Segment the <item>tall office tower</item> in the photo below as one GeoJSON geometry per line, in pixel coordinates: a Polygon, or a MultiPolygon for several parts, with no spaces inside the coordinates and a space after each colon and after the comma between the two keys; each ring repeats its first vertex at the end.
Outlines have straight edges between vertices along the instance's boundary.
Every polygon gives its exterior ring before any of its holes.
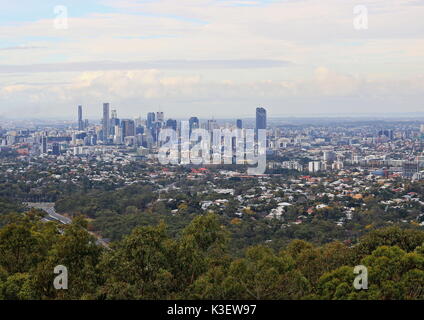
{"type": "Polygon", "coordinates": [[[107,142],[109,136],[110,124],[109,112],[110,108],[109,103],[104,103],[103,106],[103,127],[102,125],[103,135],[102,140],[103,142],[107,142]]]}
{"type": "Polygon", "coordinates": [[[237,129],[242,129],[243,127],[243,123],[241,119],[237,119],[236,124],[237,129]]]}
{"type": "Polygon", "coordinates": [[[152,129],[153,125],[153,124],[155,121],[155,113],[153,112],[149,112],[147,115],[147,122],[146,124],[148,129],[152,129]]]}
{"type": "Polygon", "coordinates": [[[177,121],[172,119],[168,119],[166,123],[166,127],[172,129],[176,131],[177,129],[177,121]]]}
{"type": "Polygon", "coordinates": [[[84,131],[84,125],[82,117],[82,107],[80,104],[78,107],[78,130],[82,131],[83,129],[84,131]]]}
{"type": "Polygon", "coordinates": [[[424,125],[423,123],[420,127],[420,131],[423,135],[424,133],[424,125]]]}
{"type": "Polygon", "coordinates": [[[112,110],[111,113],[110,126],[109,133],[110,135],[114,135],[116,134],[115,131],[116,126],[119,126],[120,124],[120,120],[117,116],[117,112],[116,110],[112,110]]]}
{"type": "Polygon", "coordinates": [[[121,131],[122,131],[119,125],[116,125],[114,131],[114,144],[122,144],[123,140],[122,138],[122,134],[121,131]]]}
{"type": "Polygon", "coordinates": [[[207,123],[207,130],[210,131],[215,130],[213,129],[218,129],[218,125],[216,121],[217,120],[211,119],[213,120],[208,120],[207,123]]]}
{"type": "Polygon", "coordinates": [[[93,134],[91,137],[90,142],[90,144],[94,146],[95,145],[97,145],[97,134],[93,134]]]}
{"type": "Polygon", "coordinates": [[[135,123],[133,120],[127,119],[123,119],[121,122],[121,135],[123,139],[126,137],[131,136],[135,136],[135,123]]]}
{"type": "Polygon", "coordinates": [[[47,147],[47,143],[48,139],[46,135],[43,135],[42,138],[42,154],[47,154],[48,149],[47,147]]]}
{"type": "Polygon", "coordinates": [[[193,129],[197,129],[200,128],[199,123],[199,119],[196,117],[191,117],[189,120],[189,129],[190,133],[191,133],[193,129]]]}
{"type": "Polygon", "coordinates": [[[263,107],[258,107],[256,110],[256,130],[261,129],[266,129],[267,125],[267,114],[266,109],[262,108],[263,107]]]}
{"type": "Polygon", "coordinates": [[[162,123],[164,122],[164,113],[162,112],[157,112],[156,115],[156,121],[162,123]]]}
{"type": "Polygon", "coordinates": [[[52,154],[55,155],[60,155],[60,147],[59,143],[53,143],[52,148],[52,154]]]}
{"type": "Polygon", "coordinates": [[[145,127],[143,126],[136,126],[136,135],[140,135],[139,134],[143,135],[145,132],[145,127]]]}
{"type": "Polygon", "coordinates": [[[141,127],[143,124],[143,120],[141,116],[137,118],[136,117],[135,122],[136,128],[141,127]]]}

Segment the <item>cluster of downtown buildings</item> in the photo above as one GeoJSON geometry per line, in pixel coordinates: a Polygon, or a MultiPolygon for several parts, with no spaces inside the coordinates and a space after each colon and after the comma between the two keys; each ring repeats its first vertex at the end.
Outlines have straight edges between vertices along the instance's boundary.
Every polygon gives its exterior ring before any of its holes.
{"type": "MultiPolygon", "coordinates": [[[[78,106],[78,130],[73,137],[73,145],[122,145],[148,148],[149,149],[155,148],[160,146],[161,142],[159,138],[162,129],[171,129],[175,131],[182,131],[182,123],[186,121],[190,133],[196,129],[203,129],[209,132],[221,128],[217,121],[213,119],[201,122],[198,117],[193,116],[186,120],[178,121],[174,119],[165,119],[164,112],[149,112],[144,120],[140,117],[135,119],[122,119],[118,118],[117,111],[110,108],[110,103],[103,103],[103,116],[101,122],[101,126],[89,126],[88,120],[83,120],[83,111],[82,106],[78,106]]],[[[266,130],[267,126],[267,114],[265,108],[259,107],[256,110],[256,130],[266,130]]],[[[226,123],[225,127],[229,129],[243,129],[243,119],[237,119],[233,125],[226,123]]]]}
{"type": "MultiPolygon", "coordinates": [[[[145,118],[139,117],[135,119],[120,119],[116,109],[112,109],[109,103],[103,103],[101,123],[92,123],[87,119],[83,119],[84,111],[83,106],[77,106],[77,123],[66,127],[50,126],[38,126],[34,129],[21,128],[17,127],[10,130],[4,130],[0,138],[2,148],[12,148],[22,155],[36,156],[51,155],[57,156],[66,154],[71,155],[88,155],[101,152],[107,153],[113,149],[137,149],[144,155],[156,152],[161,145],[160,134],[163,129],[181,130],[182,123],[187,123],[190,133],[196,129],[203,129],[211,132],[222,127],[217,120],[213,119],[202,121],[197,117],[193,116],[186,120],[165,119],[164,112],[148,112],[145,118]]],[[[267,116],[265,108],[256,108],[256,130],[260,129],[265,130],[267,126],[267,116]]],[[[237,119],[230,124],[225,122],[225,128],[232,129],[243,129],[243,119],[237,119]]]]}
{"type": "Polygon", "coordinates": [[[266,144],[267,168],[275,171],[286,169],[317,174],[329,171],[338,171],[348,168],[368,168],[373,174],[386,176],[396,174],[411,179],[424,179],[424,125],[416,121],[367,122],[359,120],[355,122],[345,123],[336,119],[329,123],[312,122],[292,123],[285,119],[268,121],[266,108],[256,107],[256,119],[213,120],[202,120],[194,116],[182,120],[166,119],[163,112],[148,112],[144,118],[128,119],[120,119],[116,110],[111,108],[109,103],[103,103],[102,120],[96,123],[83,119],[84,110],[82,106],[77,107],[77,122],[59,126],[36,126],[32,128],[15,127],[1,130],[1,150],[9,149],[13,150],[23,157],[70,156],[100,158],[126,155],[134,159],[155,159],[163,142],[160,136],[163,129],[170,129],[180,133],[184,123],[191,132],[196,129],[212,132],[217,129],[234,131],[239,130],[266,130],[266,144]]]}

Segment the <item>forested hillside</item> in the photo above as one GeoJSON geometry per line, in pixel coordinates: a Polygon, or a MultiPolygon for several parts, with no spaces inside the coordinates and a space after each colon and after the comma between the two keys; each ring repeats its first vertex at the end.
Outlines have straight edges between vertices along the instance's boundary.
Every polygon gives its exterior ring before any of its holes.
{"type": "Polygon", "coordinates": [[[170,235],[169,229],[163,222],[153,226],[139,226],[121,240],[113,243],[109,249],[99,246],[94,238],[86,231],[87,223],[83,218],[75,218],[71,225],[61,225],[55,222],[43,222],[35,210],[25,214],[8,215],[7,224],[0,228],[0,299],[7,299],[424,299],[424,232],[417,230],[405,230],[393,227],[371,231],[354,245],[338,242],[332,242],[319,246],[300,240],[294,240],[278,251],[264,245],[248,247],[240,257],[233,256],[230,252],[231,233],[222,223],[219,216],[210,214],[196,216],[177,236],[170,235]],[[359,291],[354,288],[354,266],[363,264],[369,269],[369,289],[359,291]],[[55,275],[53,271],[56,265],[65,265],[69,273],[69,290],[56,290],[53,285],[55,275]]]}

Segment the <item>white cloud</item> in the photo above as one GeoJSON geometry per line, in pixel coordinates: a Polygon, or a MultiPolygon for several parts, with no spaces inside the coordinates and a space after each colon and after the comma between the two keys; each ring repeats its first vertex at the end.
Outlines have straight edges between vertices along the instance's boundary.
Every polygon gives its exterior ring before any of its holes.
{"type": "MultiPolygon", "coordinates": [[[[121,10],[117,13],[100,14],[96,13],[77,18],[70,16],[68,30],[56,30],[51,19],[0,25],[0,40],[5,43],[20,41],[21,45],[5,45],[0,51],[0,112],[20,114],[23,107],[44,112],[70,114],[73,106],[84,102],[92,106],[99,105],[105,100],[115,101],[125,113],[138,112],[139,108],[173,107],[176,114],[195,113],[237,114],[248,105],[265,102],[273,104],[276,111],[284,113],[288,108],[283,102],[292,103],[305,112],[312,109],[345,110],[356,104],[372,104],[372,108],[383,110],[388,106],[397,107],[396,101],[404,101],[412,111],[421,106],[419,95],[424,93],[421,65],[424,54],[424,8],[422,1],[410,0],[365,0],[360,3],[369,7],[369,30],[356,31],[353,27],[353,7],[359,3],[355,0],[315,0],[262,2],[257,1],[165,0],[149,1],[109,0],[103,2],[121,10]]],[[[93,109],[91,115],[98,115],[97,109],[93,109]]]]}
{"type": "MultiPolygon", "coordinates": [[[[253,109],[256,103],[262,101],[275,103],[270,109],[279,114],[292,113],[293,109],[289,103],[303,104],[299,112],[308,112],[305,103],[314,101],[315,106],[323,107],[328,111],[341,111],[325,105],[329,101],[336,101],[348,97],[355,101],[367,102],[371,104],[378,103],[392,109],[397,107],[392,100],[395,89],[397,96],[411,103],[409,111],[413,111],[424,88],[424,76],[410,80],[385,80],[357,78],[350,75],[339,74],[324,67],[318,67],[309,78],[301,81],[231,81],[227,80],[217,81],[210,81],[197,74],[182,76],[173,76],[157,70],[109,71],[85,72],[77,75],[66,84],[48,84],[44,86],[27,84],[14,84],[3,86],[0,90],[0,100],[9,107],[2,115],[14,116],[20,114],[24,110],[33,114],[69,117],[75,112],[75,106],[82,103],[87,106],[88,115],[94,117],[99,115],[102,102],[109,101],[127,116],[145,114],[159,106],[171,116],[180,117],[195,113],[201,116],[207,116],[212,113],[216,116],[230,116],[241,111],[245,113],[249,107],[253,109]],[[226,107],[208,109],[194,110],[192,105],[204,106],[219,104],[226,107]],[[58,104],[67,108],[55,108],[58,104]],[[282,109],[276,106],[284,105],[282,109]]],[[[406,105],[403,111],[408,111],[406,105]]]]}

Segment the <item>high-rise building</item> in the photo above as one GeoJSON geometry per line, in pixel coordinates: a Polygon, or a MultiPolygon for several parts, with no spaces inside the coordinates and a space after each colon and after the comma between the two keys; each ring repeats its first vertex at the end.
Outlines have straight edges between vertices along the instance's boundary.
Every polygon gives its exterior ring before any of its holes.
{"type": "Polygon", "coordinates": [[[153,125],[153,124],[155,121],[155,113],[153,112],[149,112],[147,115],[147,122],[146,124],[148,129],[152,129],[153,125]]]}
{"type": "Polygon", "coordinates": [[[103,132],[103,136],[102,138],[103,142],[107,142],[109,135],[110,126],[110,122],[109,113],[110,107],[109,103],[104,103],[103,106],[103,124],[102,128],[103,132]]]}
{"type": "Polygon", "coordinates": [[[97,145],[97,134],[93,134],[92,136],[91,134],[90,143],[90,144],[94,146],[95,145],[97,145]]]}
{"type": "Polygon", "coordinates": [[[208,120],[207,123],[207,130],[210,131],[215,130],[213,129],[218,129],[218,125],[216,121],[217,120],[211,119],[213,120],[208,120]]]}
{"type": "Polygon", "coordinates": [[[243,123],[241,119],[237,119],[236,124],[237,129],[242,129],[243,127],[243,123]]]}
{"type": "Polygon", "coordinates": [[[109,133],[110,135],[114,135],[116,134],[115,131],[116,126],[119,126],[120,124],[120,120],[117,116],[117,112],[116,110],[112,110],[111,113],[110,126],[109,133]]]}
{"type": "Polygon", "coordinates": [[[156,115],[156,121],[162,123],[164,122],[164,113],[162,112],[157,112],[156,115]]]}
{"type": "Polygon", "coordinates": [[[266,129],[267,125],[267,114],[266,109],[262,108],[263,107],[258,107],[256,110],[256,130],[262,129],[266,129]]]}
{"type": "Polygon", "coordinates": [[[42,154],[47,154],[48,150],[48,146],[47,141],[48,143],[48,137],[45,135],[43,135],[42,138],[41,150],[42,154]]]}
{"type": "Polygon", "coordinates": [[[190,133],[191,133],[193,129],[198,129],[199,127],[199,119],[196,117],[191,117],[189,120],[189,129],[190,133]]]}
{"type": "Polygon", "coordinates": [[[60,147],[59,143],[53,143],[52,148],[52,154],[58,156],[56,155],[60,155],[60,147]]]}
{"type": "Polygon", "coordinates": [[[420,131],[423,135],[424,133],[424,125],[423,123],[420,127],[420,131]]]}
{"type": "Polygon", "coordinates": [[[78,130],[84,130],[84,125],[82,115],[82,107],[80,104],[78,107],[78,130]]]}
{"type": "Polygon", "coordinates": [[[170,128],[176,131],[177,129],[177,121],[172,119],[168,119],[166,123],[166,127],[169,128],[170,128]]]}
{"type": "Polygon", "coordinates": [[[121,131],[122,131],[120,126],[116,125],[114,131],[114,143],[117,144],[122,144],[123,140],[122,138],[122,134],[121,131]]]}
{"type": "Polygon", "coordinates": [[[123,119],[121,122],[121,135],[123,139],[130,136],[135,136],[135,124],[134,120],[127,119],[123,119]]]}

